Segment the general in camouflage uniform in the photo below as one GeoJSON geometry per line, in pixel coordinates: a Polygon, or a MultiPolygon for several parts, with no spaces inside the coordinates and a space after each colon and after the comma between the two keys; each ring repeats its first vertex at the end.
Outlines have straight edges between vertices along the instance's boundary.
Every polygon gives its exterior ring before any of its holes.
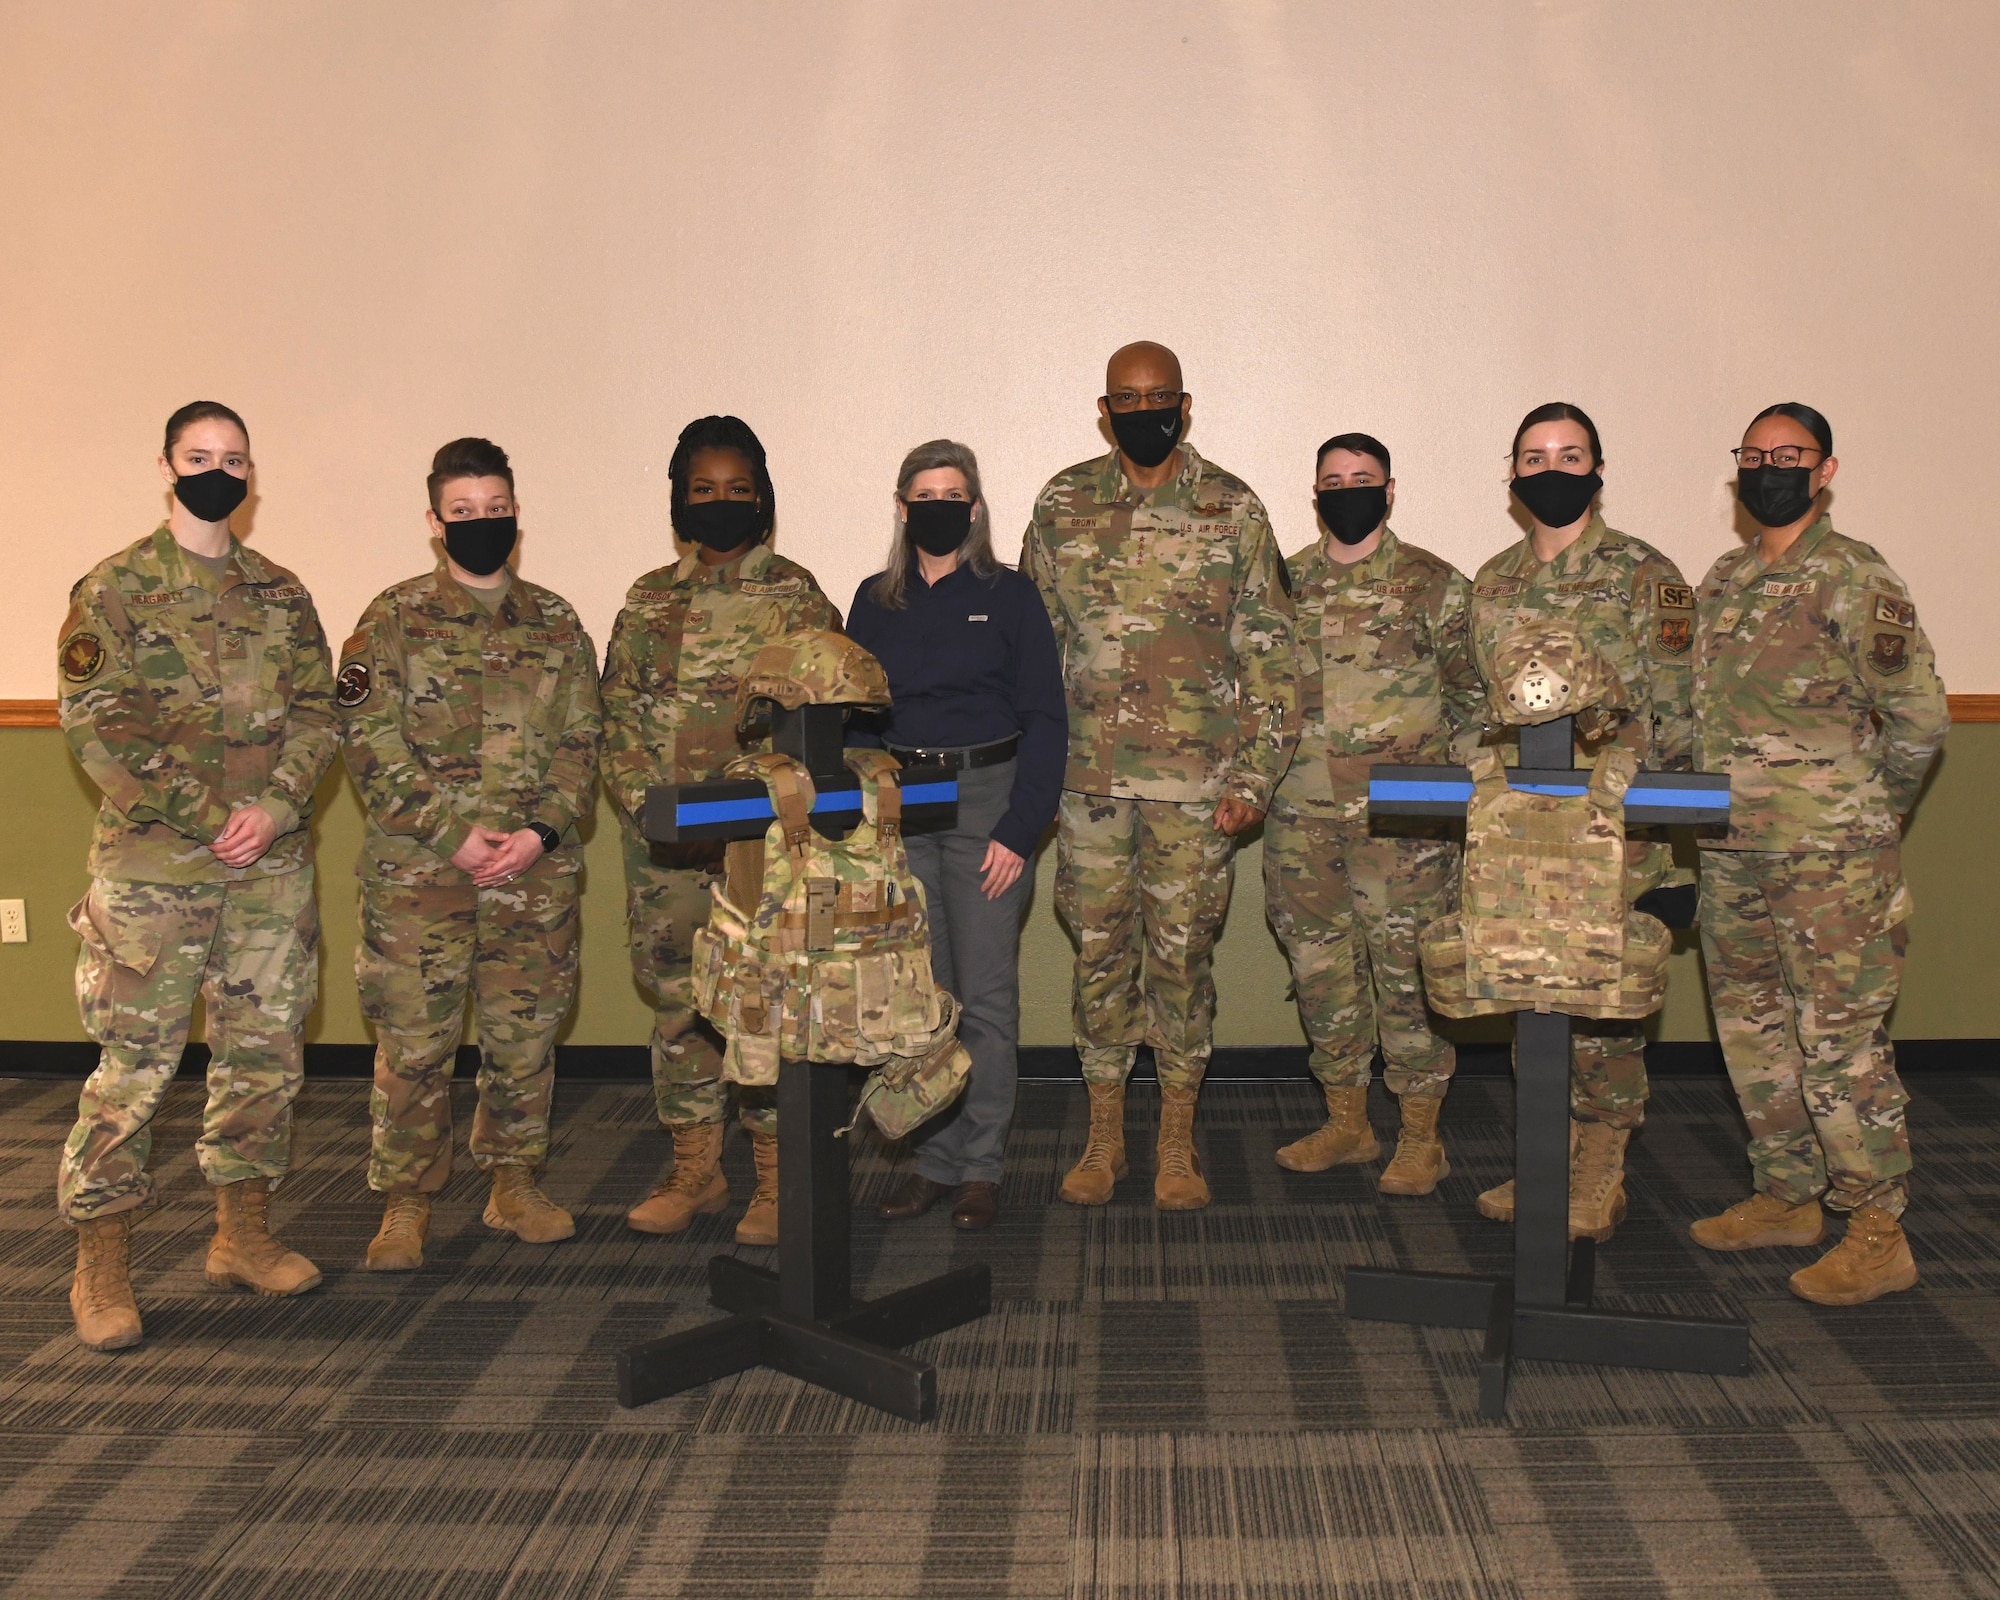
{"type": "MultiPolygon", "coordinates": [[[[1723,555],[1702,583],[1698,604],[1695,706],[1700,767],[1731,774],[1733,818],[1726,839],[1703,841],[1700,921],[1710,995],[1726,1061],[1746,1119],[1755,1195],[1692,1229],[1695,1240],[1715,1250],[1817,1242],[1822,1236],[1820,1201],[1850,1219],[1841,1245],[1791,1280],[1795,1292],[1826,1304],[1852,1304],[1914,1284],[1917,1272],[1900,1227],[1911,1163],[1901,1088],[1884,1020],[1899,991],[1911,901],[1900,867],[1900,827],[1948,730],[1947,699],[1907,587],[1873,547],[1841,535],[1822,513],[1767,561],[1756,543],[1723,555]]],[[[1758,419],[1744,445],[1806,463],[1774,470],[1805,480],[1765,516],[1805,510],[1835,466],[1824,418],[1808,428],[1786,407],[1758,419]]],[[[1754,469],[1745,468],[1745,504],[1758,510],[1754,469]]]]}
{"type": "Polygon", "coordinates": [[[1369,829],[1368,772],[1373,763],[1436,764],[1454,760],[1454,739],[1478,732],[1484,697],[1466,638],[1468,584],[1448,562],[1400,540],[1386,519],[1393,492],[1386,448],[1364,435],[1342,435],[1321,446],[1321,495],[1346,541],[1323,521],[1321,540],[1289,560],[1296,624],[1300,740],[1271,805],[1263,843],[1267,911],[1290,962],[1301,1017],[1312,1046],[1310,1064],[1328,1103],[1327,1124],[1276,1153],[1279,1165],[1306,1172],[1375,1159],[1380,1149],[1365,1112],[1367,1087],[1378,1042],[1403,1123],[1396,1155],[1378,1182],[1386,1193],[1427,1194],[1449,1170],[1435,1124],[1455,1062],[1453,1047],[1431,1030],[1419,969],[1418,937],[1422,927],[1456,908],[1459,850],[1447,838],[1369,829]],[[1350,494],[1368,501],[1355,527],[1343,509],[1350,494]]]}
{"type": "Polygon", "coordinates": [[[439,451],[430,486],[448,552],[431,573],[393,585],[371,602],[341,653],[338,683],[348,769],[368,813],[360,862],[361,936],[354,958],[363,1012],[377,1030],[369,1187],[389,1198],[367,1264],[380,1271],[420,1266],[431,1197],[447,1183],[453,1161],[450,1085],[469,993],[479,1033],[478,1107],[468,1144],[475,1164],[492,1178],[486,1223],[538,1244],[572,1236],[573,1220],[535,1185],[547,1156],[556,1031],[572,1006],[578,980],[580,823],[592,803],[600,722],[595,648],[567,601],[496,563],[498,580],[483,584],[451,554],[470,528],[504,516],[511,545],[512,481],[505,454],[485,440],[456,440],[439,451]],[[504,513],[479,506],[461,520],[460,494],[488,493],[504,513]]]}
{"type": "Polygon", "coordinates": [[[89,856],[90,888],[69,918],[81,941],[75,980],[84,1028],[102,1048],[59,1163],[58,1209],[79,1231],[79,1265],[71,1297],[80,1339],[98,1350],[137,1344],[143,1331],[129,1281],[129,1225],[154,1203],[150,1125],[179,1066],[197,994],[204,998],[212,1060],[197,1163],[217,1193],[219,1226],[206,1263],[209,1280],[292,1294],[319,1282],[317,1268],[270,1237],[264,1219],[269,1192],[289,1169],[293,1102],[303,1079],[302,1027],[317,998],[318,925],[309,826],[315,789],[333,757],[336,739],[331,663],[312,599],[294,575],[230,538],[226,520],[243,493],[249,446],[239,418],[222,406],[199,401],[170,420],[164,462],[205,516],[178,502],[169,523],[93,569],[76,585],[57,645],[61,719],[71,750],[102,796],[89,856]],[[174,530],[223,548],[214,558],[190,553],[174,530]],[[268,818],[267,848],[247,837],[268,818]]]}
{"type": "Polygon", "coordinates": [[[1062,472],[1040,491],[1024,540],[1021,567],[1041,589],[1062,655],[1070,718],[1069,754],[1058,818],[1057,909],[1078,940],[1073,1009],[1074,1036],[1091,1098],[1091,1134],[1083,1157],[1065,1178],[1061,1194],[1073,1203],[1105,1204],[1124,1169],[1123,1088],[1141,1042],[1152,1045],[1163,1091],[1155,1202],[1167,1210],[1201,1207],[1209,1198],[1191,1136],[1196,1095],[1213,1043],[1212,947],[1230,896],[1233,837],[1267,808],[1296,738],[1291,597],[1265,508],[1248,486],[1179,441],[1190,406],[1173,353],[1151,344],[1130,346],[1113,356],[1104,411],[1120,444],[1109,454],[1062,472]]]}
{"type": "MultiPolygon", "coordinates": [[[[631,587],[613,628],[603,674],[605,784],[620,813],[633,974],[656,1011],[650,1047],[657,1113],[675,1142],[675,1172],[627,1215],[638,1231],[670,1233],[684,1230],[698,1211],[718,1211],[728,1198],[718,1163],[730,1092],[722,1077],[722,1039],[695,1006],[691,965],[693,934],[705,924],[724,858],[721,844],[652,845],[640,829],[647,786],[719,780],[731,759],[766,748],[768,737],[739,733],[737,699],[741,678],[760,648],[800,629],[838,629],[841,619],[808,570],[775,553],[760,537],[767,527],[744,533],[748,547],[716,562],[717,551],[698,542],[679,561],[644,575],[631,587]]],[[[696,456],[712,451],[738,456],[761,501],[770,493],[760,444],[737,419],[704,418],[689,427],[675,456],[677,504],[695,475],[696,456]]],[[[775,1174],[775,1089],[738,1089],[741,1119],[775,1174]]],[[[770,1243],[760,1222],[748,1242],[770,1243]]]]}
{"type": "MultiPolygon", "coordinates": [[[[1537,554],[1530,535],[1483,564],[1473,582],[1469,631],[1482,677],[1490,686],[1495,678],[1494,650],[1540,620],[1560,622],[1613,668],[1624,685],[1629,714],[1611,740],[1633,752],[1643,769],[1688,770],[1692,750],[1691,682],[1693,594],[1672,561],[1644,542],[1609,527],[1594,509],[1581,535],[1547,562],[1537,554]]],[[[1584,1142],[1572,1167],[1572,1228],[1585,1219],[1593,1236],[1603,1231],[1592,1196],[1610,1195],[1622,1180],[1623,1138],[1643,1121],[1647,1092],[1642,1025],[1638,1022],[1578,1019],[1573,1030],[1572,1114],[1584,1142]]],[[[1638,829],[1628,840],[1626,873],[1629,897],[1688,880],[1674,868],[1669,842],[1638,829]]],[[[1511,1180],[1479,1197],[1481,1214],[1511,1222],[1514,1188],[1511,1180]]],[[[1579,741],[1577,758],[1588,766],[1600,747],[1579,741]]],[[[1508,740],[1507,762],[1516,761],[1513,739],[1508,740]]]]}

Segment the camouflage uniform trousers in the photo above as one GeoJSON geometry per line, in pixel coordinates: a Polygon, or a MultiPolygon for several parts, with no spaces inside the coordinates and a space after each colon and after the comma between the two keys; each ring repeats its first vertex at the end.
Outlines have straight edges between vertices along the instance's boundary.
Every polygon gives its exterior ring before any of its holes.
{"type": "Polygon", "coordinates": [[[361,894],[361,935],[355,958],[362,1012],[376,1028],[377,1047],[370,1103],[372,1138],[368,1183],[375,1192],[437,1192],[449,1179],[452,1159],[451,1083],[468,991],[472,994],[479,1035],[478,1105],[469,1142],[472,1159],[482,1171],[504,1164],[540,1168],[547,1156],[555,1034],[572,1006],[578,984],[578,877],[531,875],[492,889],[461,885],[403,886],[364,877],[361,894]]]}
{"type": "Polygon", "coordinates": [[[58,1177],[58,1209],[71,1222],[147,1207],[153,1199],[150,1124],[180,1063],[197,994],[204,996],[211,1057],[203,1128],[195,1146],[200,1170],[211,1185],[284,1176],[292,1154],[292,1105],[303,1080],[302,1026],[317,1000],[319,925],[311,869],[226,883],[173,884],[96,880],[69,918],[81,940],[75,981],[84,1030],[102,1046],[100,1062],[82,1090],[77,1121],[65,1144],[58,1177]]]}
{"type": "Polygon", "coordinates": [[[1703,850],[1701,868],[1701,936],[1711,1001],[1725,1058],[1749,1131],[1754,1188],[1792,1205],[1823,1194],[1830,1209],[1846,1212],[1871,1204],[1897,1216],[1904,1210],[1911,1159],[1903,1109],[1908,1098],[1897,1074],[1885,1020],[1899,990],[1907,936],[1898,847],[1852,851],[1792,853],[1703,850]]]}
{"type": "Polygon", "coordinates": [[[1064,790],[1059,806],[1056,910],[1078,941],[1073,998],[1073,1031],[1086,1082],[1119,1084],[1130,1074],[1140,1042],[1153,1046],[1160,1082],[1172,1088],[1198,1088],[1210,1056],[1216,998],[1211,957],[1232,887],[1234,841],[1213,826],[1215,803],[1132,800],[1064,790]]]}
{"type": "MultiPolygon", "coordinates": [[[[656,1011],[649,1049],[657,1113],[662,1124],[671,1128],[727,1121],[730,1085],[722,1079],[723,1041],[713,1026],[702,1017],[695,1006],[691,968],[693,934],[706,923],[711,905],[710,886],[721,881],[720,857],[699,865],[643,866],[627,859],[627,903],[630,944],[635,980],[656,1011]]],[[[746,1128],[760,1132],[776,1132],[776,1088],[737,1086],[740,1119],[746,1128]]],[[[702,847],[677,852],[662,846],[660,855],[687,857],[702,847]]]]}
{"type": "Polygon", "coordinates": [[[1289,800],[1281,789],[1266,820],[1264,866],[1267,912],[1290,963],[1300,1015],[1312,1047],[1309,1065],[1318,1081],[1329,1088],[1366,1086],[1378,1040],[1384,1057],[1386,1085],[1397,1096],[1442,1097],[1455,1068],[1455,1050],[1431,1030],[1421,979],[1418,940],[1422,927],[1457,908],[1460,848],[1453,842],[1425,838],[1370,835],[1367,820],[1339,821],[1289,800]]]}

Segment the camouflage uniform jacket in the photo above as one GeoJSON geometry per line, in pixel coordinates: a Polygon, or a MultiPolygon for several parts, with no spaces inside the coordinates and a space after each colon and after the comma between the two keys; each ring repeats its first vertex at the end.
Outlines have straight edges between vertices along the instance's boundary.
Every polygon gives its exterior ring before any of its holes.
{"type": "Polygon", "coordinates": [[[1851,851],[1897,844],[1900,816],[1909,810],[1949,727],[1945,691],[1904,583],[1872,547],[1840,535],[1823,515],[1768,567],[1750,545],[1725,554],[1711,567],[1699,594],[1695,698],[1698,747],[1703,769],[1730,772],[1732,827],[1719,848],[1776,852],[1851,851]]]}
{"type": "Polygon", "coordinates": [[[1469,583],[1447,561],[1399,540],[1392,529],[1385,529],[1379,549],[1349,566],[1330,558],[1324,540],[1288,559],[1297,618],[1296,647],[1301,735],[1283,786],[1285,794],[1341,821],[1366,821],[1368,768],[1375,763],[1430,764],[1451,762],[1455,744],[1480,728],[1485,698],[1467,637],[1469,583]]]}
{"type": "Polygon", "coordinates": [[[1151,492],[1128,484],[1115,451],[1059,474],[1040,491],[1024,540],[1020,569],[1035,580],[1050,613],[1063,662],[1071,724],[1065,788],[1082,793],[1158,801],[1211,802],[1226,795],[1265,809],[1297,739],[1292,600],[1267,513],[1250,488],[1183,445],[1181,472],[1151,492]]]}
{"type": "Polygon", "coordinates": [[[225,882],[293,873],[311,864],[311,799],[338,746],[333,680],[325,639],[310,596],[294,575],[232,540],[229,574],[219,581],[186,556],[166,525],[94,569],[76,585],[59,641],[60,719],[75,757],[103,794],[89,858],[90,873],[109,880],[185,884],[225,882]],[[255,802],[271,814],[279,832],[269,852],[247,869],[228,868],[207,850],[235,808],[255,802]]]}
{"type": "Polygon", "coordinates": [[[627,820],[637,822],[648,785],[717,779],[729,761],[760,746],[738,739],[736,695],[740,676],[760,648],[798,629],[839,629],[840,617],[807,570],[759,543],[738,560],[721,567],[706,567],[692,551],[676,564],[647,574],[633,585],[613,627],[602,680],[605,786],[627,820]]]}
{"type": "Polygon", "coordinates": [[[441,560],[434,572],[393,585],[370,604],[341,653],[338,684],[348,768],[368,812],[359,874],[404,885],[464,885],[472,879],[450,862],[476,824],[508,832],[538,821],[562,835],[560,845],[529,869],[537,875],[565,876],[582,868],[577,822],[591,806],[601,720],[594,646],[567,601],[516,575],[491,616],[452,578],[441,560]]]}
{"type": "Polygon", "coordinates": [[[1688,770],[1692,753],[1691,671],[1695,596],[1672,561],[1642,541],[1612,529],[1595,513],[1580,538],[1546,564],[1540,560],[1526,537],[1483,564],[1472,584],[1470,634],[1483,680],[1493,681],[1493,651],[1517,620],[1544,618],[1566,622],[1618,672],[1633,710],[1613,742],[1634,752],[1642,766],[1656,770],[1688,770]]]}

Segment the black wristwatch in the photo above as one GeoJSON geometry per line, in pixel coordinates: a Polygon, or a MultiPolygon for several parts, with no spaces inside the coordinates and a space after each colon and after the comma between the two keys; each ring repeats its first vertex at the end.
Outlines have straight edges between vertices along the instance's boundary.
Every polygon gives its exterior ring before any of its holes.
{"type": "Polygon", "coordinates": [[[537,821],[530,821],[525,826],[536,835],[541,842],[545,853],[552,852],[561,844],[561,836],[556,830],[544,823],[537,821]]]}

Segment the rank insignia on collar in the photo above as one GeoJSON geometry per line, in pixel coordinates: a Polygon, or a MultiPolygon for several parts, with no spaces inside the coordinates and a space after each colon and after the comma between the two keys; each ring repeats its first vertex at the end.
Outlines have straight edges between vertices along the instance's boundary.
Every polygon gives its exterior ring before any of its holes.
{"type": "Polygon", "coordinates": [[[1907,637],[1899,633],[1878,633],[1874,636],[1869,658],[1871,666],[1880,674],[1887,676],[1899,673],[1908,667],[1907,637]]]}
{"type": "Polygon", "coordinates": [[[338,705],[345,710],[360,706],[367,700],[371,691],[370,668],[365,662],[351,661],[341,668],[336,679],[336,697],[338,705]]]}
{"type": "Polygon", "coordinates": [[[77,684],[86,683],[96,676],[104,664],[105,654],[100,640],[94,633],[80,632],[70,636],[63,644],[59,654],[61,672],[66,681],[77,684]]]}

